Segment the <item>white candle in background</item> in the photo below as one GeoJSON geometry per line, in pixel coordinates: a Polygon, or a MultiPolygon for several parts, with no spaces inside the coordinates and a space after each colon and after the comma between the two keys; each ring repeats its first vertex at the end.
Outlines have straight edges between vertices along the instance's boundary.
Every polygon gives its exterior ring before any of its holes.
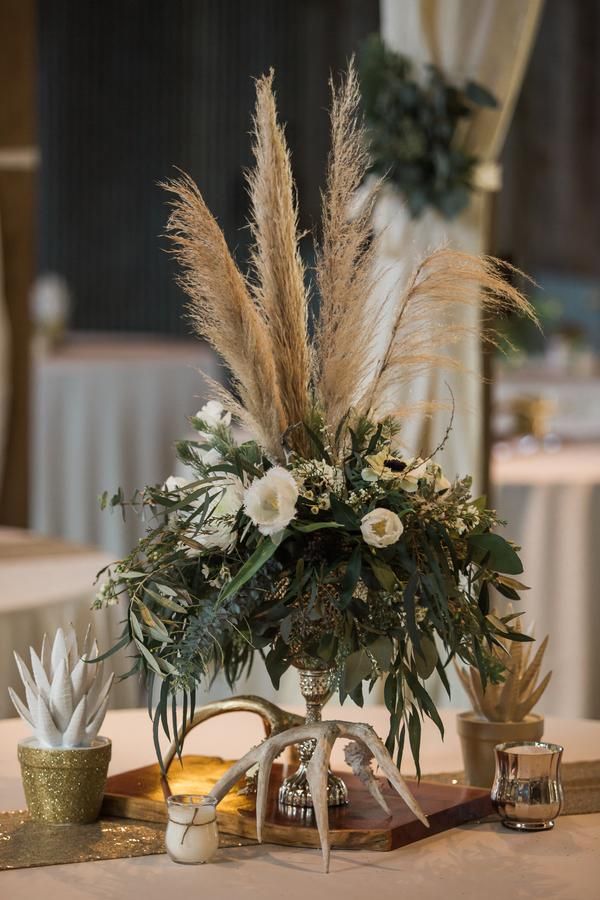
{"type": "Polygon", "coordinates": [[[196,864],[208,862],[214,855],[218,847],[219,839],[216,818],[216,800],[210,796],[192,795],[176,795],[168,798],[167,803],[169,816],[165,836],[165,845],[169,857],[177,863],[196,864]]]}

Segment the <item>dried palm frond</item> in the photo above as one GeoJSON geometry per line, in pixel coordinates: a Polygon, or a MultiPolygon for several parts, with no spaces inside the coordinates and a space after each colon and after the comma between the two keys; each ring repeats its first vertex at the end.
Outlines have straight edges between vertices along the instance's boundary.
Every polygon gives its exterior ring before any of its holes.
{"type": "Polygon", "coordinates": [[[255,166],[248,176],[251,210],[250,227],[254,241],[252,264],[256,280],[255,297],[266,318],[271,337],[282,406],[291,429],[288,443],[302,455],[308,455],[309,438],[305,431],[297,427],[307,420],[310,406],[309,387],[311,372],[311,356],[308,337],[308,300],[304,282],[304,269],[298,246],[298,211],[290,160],[283,129],[278,122],[271,72],[257,81],[257,98],[254,119],[254,146],[255,166]]]}
{"type": "MultiPolygon", "coordinates": [[[[445,247],[436,250],[422,260],[398,299],[385,347],[362,402],[362,411],[376,418],[389,414],[398,414],[393,405],[394,386],[411,382],[418,376],[433,369],[443,370],[464,369],[459,360],[449,352],[452,346],[468,337],[479,338],[494,345],[498,340],[494,320],[510,311],[516,311],[537,322],[532,306],[506,278],[503,269],[511,268],[490,257],[475,256],[445,247]],[[469,307],[479,314],[469,317],[464,313],[469,307]]],[[[403,408],[404,415],[411,411],[403,408]]]]}
{"type": "Polygon", "coordinates": [[[194,183],[189,177],[185,176],[163,186],[176,197],[167,228],[174,247],[174,254],[183,269],[179,281],[189,297],[189,311],[196,333],[208,341],[222,358],[231,372],[233,388],[239,396],[239,402],[223,388],[220,392],[221,397],[256,435],[267,452],[277,459],[282,457],[281,437],[288,425],[282,403],[272,343],[267,326],[249,293],[245,283],[229,252],[224,236],[194,183]]]}
{"type": "Polygon", "coordinates": [[[360,93],[355,69],[351,63],[346,79],[338,89],[331,83],[332,103],[330,116],[332,140],[328,166],[326,189],[322,198],[322,243],[318,252],[316,272],[321,299],[320,315],[316,331],[317,380],[316,390],[331,433],[335,434],[339,424],[360,395],[362,386],[374,364],[377,318],[368,302],[377,281],[376,266],[377,242],[372,235],[371,216],[378,188],[377,184],[355,215],[350,217],[350,210],[355,204],[355,195],[363,180],[369,164],[366,136],[359,114],[360,93]]]}

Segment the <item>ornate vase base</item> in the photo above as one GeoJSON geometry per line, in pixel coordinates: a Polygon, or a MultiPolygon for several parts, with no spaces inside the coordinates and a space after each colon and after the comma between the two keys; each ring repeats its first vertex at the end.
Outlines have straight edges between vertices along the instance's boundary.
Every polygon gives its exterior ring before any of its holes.
{"type": "MultiPolygon", "coordinates": [[[[306,775],[305,765],[301,764],[297,771],[292,775],[285,779],[279,789],[278,795],[279,805],[286,810],[307,809],[312,809],[313,804],[310,789],[306,775]]],[[[327,802],[329,807],[341,806],[348,803],[348,793],[347,788],[343,780],[329,770],[327,784],[327,802]]]]}

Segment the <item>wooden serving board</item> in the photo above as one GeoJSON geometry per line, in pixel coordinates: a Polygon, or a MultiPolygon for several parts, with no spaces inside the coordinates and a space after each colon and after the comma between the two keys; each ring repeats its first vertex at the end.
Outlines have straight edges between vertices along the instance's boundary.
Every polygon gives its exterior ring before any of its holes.
{"type": "MultiPolygon", "coordinates": [[[[493,812],[489,791],[470,787],[410,781],[411,790],[429,819],[430,829],[425,828],[414,816],[387,782],[381,784],[392,813],[391,817],[386,816],[357,777],[343,772],[343,777],[349,789],[350,803],[343,807],[330,808],[329,821],[332,847],[363,848],[385,851],[394,849],[476,819],[483,818],[493,812]]],[[[232,763],[216,757],[184,756],[182,767],[175,761],[170,769],[168,787],[164,783],[157,764],[112,776],[108,779],[102,810],[102,814],[148,821],[166,821],[165,792],[207,794],[232,763]]],[[[312,847],[320,847],[318,832],[311,812],[292,818],[279,809],[277,801],[278,786],[287,773],[286,766],[275,764],[271,775],[268,806],[264,831],[264,840],[271,843],[312,847]]],[[[227,834],[256,840],[254,796],[236,793],[242,782],[218,804],[218,821],[220,830],[227,834]]]]}

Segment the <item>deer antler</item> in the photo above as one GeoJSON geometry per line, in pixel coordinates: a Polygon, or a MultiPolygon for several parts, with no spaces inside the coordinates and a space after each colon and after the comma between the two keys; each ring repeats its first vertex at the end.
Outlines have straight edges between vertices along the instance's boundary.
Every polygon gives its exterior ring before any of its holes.
{"type": "Polygon", "coordinates": [[[273,761],[288,746],[309,740],[316,740],[316,746],[307,768],[307,775],[323,857],[324,871],[329,871],[330,849],[327,792],[327,776],[332,748],[337,738],[348,738],[353,742],[346,752],[350,765],[385,812],[390,816],[390,810],[377,783],[370,764],[373,757],[384,774],[413,813],[428,828],[428,821],[393,762],[384,744],[370,725],[333,720],[298,726],[270,736],[251,750],[225,773],[211,793],[219,802],[238,780],[253,766],[259,764],[256,797],[256,821],[258,842],[262,842],[263,828],[266,812],[269,778],[273,761]]]}

